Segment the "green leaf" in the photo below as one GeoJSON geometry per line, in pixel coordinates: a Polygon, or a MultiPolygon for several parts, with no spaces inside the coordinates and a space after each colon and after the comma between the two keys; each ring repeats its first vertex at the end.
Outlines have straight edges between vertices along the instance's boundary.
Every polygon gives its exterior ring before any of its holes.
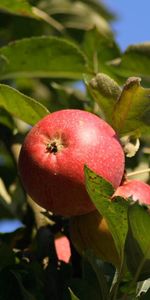
{"type": "Polygon", "coordinates": [[[112,61],[111,65],[112,65],[115,72],[120,75],[125,77],[134,76],[139,76],[150,80],[150,42],[145,42],[147,43],[142,43],[129,46],[126,50],[124,54],[122,55],[121,59],[115,60],[117,61],[112,61]]]}
{"type": "Polygon", "coordinates": [[[35,296],[32,294],[24,287],[23,282],[23,278],[22,278],[20,273],[19,275],[19,272],[14,271],[16,270],[11,270],[11,272],[16,280],[18,285],[18,287],[20,291],[20,293],[23,299],[28,300],[36,300],[35,296]]]}
{"type": "Polygon", "coordinates": [[[6,109],[9,113],[18,118],[31,125],[33,125],[46,115],[50,112],[45,108],[45,107],[35,100],[29,97],[28,97],[11,87],[3,84],[0,84],[0,106],[6,109]]]}
{"type": "MultiPolygon", "coordinates": [[[[86,186],[88,190],[89,193],[93,191],[94,192],[96,197],[102,196],[108,198],[112,196],[114,192],[114,189],[110,182],[107,181],[102,177],[98,175],[91,170],[86,166],[84,168],[85,174],[86,186]],[[93,186],[93,190],[92,188],[93,186]]],[[[95,205],[95,201],[98,202],[96,200],[93,200],[95,205]]]]}
{"type": "Polygon", "coordinates": [[[93,8],[92,5],[88,5],[87,1],[72,1],[58,0],[56,1],[51,1],[51,3],[47,2],[44,7],[44,11],[46,11],[49,15],[53,15],[58,14],[63,15],[63,18],[61,18],[61,23],[67,28],[80,29],[85,31],[90,29],[94,26],[96,26],[100,32],[101,32],[106,35],[111,34],[111,28],[109,24],[106,20],[98,10],[93,8]]]}
{"type": "Polygon", "coordinates": [[[105,116],[106,121],[108,121],[110,125],[112,122],[112,118],[114,106],[119,97],[121,93],[121,90],[117,83],[107,75],[103,73],[98,73],[97,75],[88,82],[87,80],[86,83],[89,92],[94,99],[99,105],[105,116]]]}
{"type": "MultiPolygon", "coordinates": [[[[90,286],[95,286],[95,291],[97,291],[98,299],[105,300],[107,300],[109,294],[107,282],[104,274],[97,259],[93,254],[91,251],[86,251],[83,260],[83,278],[88,281],[90,286]]],[[[96,300],[95,297],[94,299],[96,300]]]]}
{"type": "Polygon", "coordinates": [[[72,300],[81,300],[76,296],[75,295],[70,288],[68,288],[70,293],[71,299],[72,300]]]}
{"type": "Polygon", "coordinates": [[[4,243],[3,242],[0,246],[0,271],[4,268],[15,263],[15,256],[11,248],[11,247],[4,243]]]}
{"type": "MultiPolygon", "coordinates": [[[[69,107],[71,109],[84,109],[84,105],[87,101],[87,99],[86,95],[82,93],[79,89],[74,89],[76,88],[71,86],[55,83],[57,82],[52,82],[51,87],[52,85],[53,89],[57,92],[56,98],[55,99],[51,101],[51,104],[52,110],[58,110],[57,109],[58,106],[58,109],[64,109],[69,107]],[[53,108],[54,106],[54,109],[53,108]]],[[[80,83],[80,81],[78,84],[79,87],[80,83]]]]}
{"type": "Polygon", "coordinates": [[[7,300],[11,299],[20,300],[44,300],[44,276],[42,268],[38,262],[32,262],[28,263],[24,260],[22,260],[21,263],[17,262],[16,264],[13,264],[3,269],[0,273],[0,299],[4,299],[7,300]]]}
{"type": "Polygon", "coordinates": [[[126,242],[125,248],[127,256],[127,264],[129,269],[135,278],[135,281],[140,280],[144,280],[150,277],[150,216],[148,210],[143,206],[141,206],[137,203],[135,203],[129,207],[128,215],[129,221],[129,229],[127,237],[126,242]]]}
{"type": "MultiPolygon", "coordinates": [[[[96,284],[92,285],[90,279],[89,281],[81,278],[74,278],[69,280],[69,286],[75,295],[78,295],[75,297],[79,297],[77,299],[85,300],[89,300],[93,299],[95,300],[99,300],[100,298],[98,291],[95,289],[95,285],[96,284]]],[[[74,299],[76,300],[76,298],[74,299]]]]}
{"type": "Polygon", "coordinates": [[[2,124],[7,127],[11,130],[13,131],[15,129],[15,125],[12,117],[11,116],[5,109],[1,108],[0,109],[0,124],[2,124]]]}
{"type": "Polygon", "coordinates": [[[114,240],[118,254],[120,258],[121,263],[123,262],[124,254],[124,249],[125,241],[128,229],[127,215],[128,207],[128,202],[121,198],[122,197],[116,197],[112,202],[110,198],[111,197],[113,193],[113,189],[110,183],[105,180],[100,176],[96,175],[93,171],[86,167],[85,170],[85,174],[86,188],[88,193],[96,208],[99,212],[106,220],[110,231],[114,239],[114,240]]]}
{"type": "Polygon", "coordinates": [[[0,273],[0,299],[4,299],[7,300],[12,299],[12,295],[15,300],[21,300],[22,298],[21,299],[20,289],[18,283],[16,279],[9,268],[4,268],[0,273]]]}
{"type": "Polygon", "coordinates": [[[146,89],[141,86],[140,83],[140,78],[132,77],[127,80],[127,81],[125,85],[118,101],[116,104],[113,115],[113,126],[117,132],[121,135],[134,134],[138,136],[142,133],[147,134],[145,133],[149,134],[150,126],[150,89],[146,89]]]}
{"type": "Polygon", "coordinates": [[[91,8],[95,11],[99,13],[101,15],[107,20],[114,20],[115,18],[115,13],[110,10],[109,9],[108,7],[103,4],[105,3],[96,0],[92,1],[94,0],[82,0],[80,1],[85,3],[91,8]]]}
{"type": "Polygon", "coordinates": [[[2,68],[0,68],[0,79],[14,78],[19,77],[53,77],[75,79],[82,79],[82,73],[87,72],[87,62],[85,57],[76,45],[64,39],[53,37],[36,37],[28,38],[13,42],[7,46],[0,48],[0,57],[2,60],[2,68]]]}
{"type": "Polygon", "coordinates": [[[1,0],[0,3],[0,10],[13,14],[24,16],[31,17],[35,17],[32,11],[32,8],[28,2],[29,1],[23,0],[1,0]]]}
{"type": "Polygon", "coordinates": [[[100,72],[107,73],[107,74],[111,73],[111,70],[109,66],[108,62],[120,56],[120,51],[117,45],[113,39],[112,36],[107,36],[101,33],[95,28],[92,28],[94,29],[88,31],[85,35],[84,41],[82,47],[89,60],[89,64],[91,69],[96,73],[100,72]]]}

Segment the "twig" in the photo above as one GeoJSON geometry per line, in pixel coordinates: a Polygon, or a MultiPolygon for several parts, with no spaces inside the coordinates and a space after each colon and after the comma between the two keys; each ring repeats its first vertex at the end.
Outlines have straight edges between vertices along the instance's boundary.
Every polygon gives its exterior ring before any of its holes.
{"type": "Polygon", "coordinates": [[[132,176],[141,174],[145,173],[149,173],[150,172],[150,168],[146,168],[148,169],[145,169],[137,171],[132,172],[127,174],[127,177],[132,177],[132,176]]]}
{"type": "Polygon", "coordinates": [[[33,7],[32,9],[33,13],[41,19],[43,20],[53,27],[58,31],[61,32],[65,29],[63,25],[50,16],[45,12],[36,7],[33,7]]]}

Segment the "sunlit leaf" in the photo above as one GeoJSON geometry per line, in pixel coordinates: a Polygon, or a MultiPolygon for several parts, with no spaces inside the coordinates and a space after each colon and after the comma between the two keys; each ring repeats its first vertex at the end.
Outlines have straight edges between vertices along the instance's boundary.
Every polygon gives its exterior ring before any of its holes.
{"type": "Polygon", "coordinates": [[[24,16],[31,17],[35,17],[32,11],[32,8],[27,0],[1,0],[0,3],[0,10],[13,14],[24,16]]]}
{"type": "Polygon", "coordinates": [[[2,58],[2,66],[0,69],[0,78],[2,79],[20,77],[57,77],[73,79],[79,78],[80,80],[82,77],[82,73],[86,72],[87,68],[87,62],[85,57],[78,47],[72,43],[66,40],[60,38],[52,37],[34,37],[20,40],[13,42],[7,46],[0,49],[0,58],[2,58]]]}
{"type": "MultiPolygon", "coordinates": [[[[100,8],[99,10],[91,4],[90,6],[87,2],[88,1],[72,1],[59,0],[55,1],[50,1],[52,2],[46,1],[43,6],[41,3],[40,8],[44,7],[44,11],[51,16],[51,15],[54,17],[59,15],[61,20],[61,22],[64,26],[66,28],[71,28],[84,30],[88,30],[92,28],[94,26],[96,26],[100,32],[104,35],[108,35],[112,34],[111,28],[109,24],[105,18],[100,12],[100,8]],[[61,18],[61,15],[65,16],[63,17],[65,18],[61,18]]],[[[96,5],[99,6],[99,4],[96,5]]]]}
{"type": "Polygon", "coordinates": [[[89,60],[90,68],[96,73],[100,72],[107,73],[107,74],[111,73],[111,70],[109,66],[108,62],[120,56],[120,52],[119,48],[113,39],[112,36],[106,36],[98,31],[96,28],[92,28],[94,29],[88,31],[85,35],[84,40],[82,46],[82,48],[86,54],[89,60]]]}
{"type": "Polygon", "coordinates": [[[113,189],[110,183],[105,180],[100,176],[96,175],[93,171],[86,167],[85,168],[85,172],[86,188],[88,192],[91,199],[99,212],[106,220],[111,233],[113,237],[120,259],[121,263],[123,261],[125,240],[126,238],[128,228],[127,217],[128,204],[126,200],[125,202],[121,197],[117,197],[112,201],[111,202],[110,197],[113,193],[113,189]]]}
{"type": "MultiPolygon", "coordinates": [[[[49,14],[65,14],[67,15],[73,11],[74,7],[76,1],[72,2],[71,0],[51,0],[50,2],[46,0],[42,0],[40,4],[39,5],[40,8],[44,8],[49,14]]],[[[85,4],[92,10],[90,11],[95,11],[99,14],[103,16],[105,19],[110,20],[114,19],[114,13],[111,12],[108,7],[105,6],[101,1],[95,0],[81,0],[80,2],[85,4]]]]}
{"type": "Polygon", "coordinates": [[[114,20],[115,18],[115,13],[110,10],[108,6],[105,6],[103,2],[102,1],[92,0],[82,0],[80,1],[85,3],[95,11],[96,11],[100,14],[106,19],[110,20],[114,20]]]}
{"type": "Polygon", "coordinates": [[[113,66],[114,71],[118,74],[125,77],[134,76],[139,76],[143,78],[148,79],[150,80],[150,58],[149,60],[150,54],[150,42],[144,42],[146,43],[137,44],[129,46],[124,53],[121,58],[111,63],[113,66]]]}
{"type": "Polygon", "coordinates": [[[45,107],[35,100],[31,98],[26,96],[18,91],[14,89],[9,86],[2,84],[0,84],[0,106],[6,109],[9,113],[18,118],[31,125],[33,125],[42,118],[50,112],[45,108],[45,107]]]}
{"type": "Polygon", "coordinates": [[[73,292],[69,287],[70,297],[71,295],[71,300],[80,300],[73,292]]]}
{"type": "Polygon", "coordinates": [[[138,136],[142,133],[149,133],[150,129],[150,89],[146,88],[148,89],[143,88],[140,84],[140,78],[132,77],[127,80],[127,81],[125,85],[118,101],[116,104],[113,115],[113,125],[117,132],[121,135],[126,135],[130,133],[131,134],[132,133],[138,136]]]}

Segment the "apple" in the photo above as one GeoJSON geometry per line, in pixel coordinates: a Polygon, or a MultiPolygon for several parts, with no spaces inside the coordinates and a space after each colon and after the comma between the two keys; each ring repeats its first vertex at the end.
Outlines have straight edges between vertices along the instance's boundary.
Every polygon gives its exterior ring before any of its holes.
{"type": "Polygon", "coordinates": [[[126,198],[127,198],[131,197],[133,201],[135,201],[139,200],[139,203],[143,204],[150,205],[150,185],[147,184],[139,180],[135,179],[131,180],[128,180],[126,181],[121,185],[117,188],[113,196],[120,196],[126,198]]]}
{"type": "Polygon", "coordinates": [[[60,261],[64,261],[65,263],[69,263],[71,256],[71,251],[69,239],[63,234],[61,233],[59,233],[55,235],[54,243],[56,251],[57,256],[60,261]]]}
{"type": "Polygon", "coordinates": [[[92,250],[94,254],[95,255],[99,258],[103,260],[112,263],[116,268],[119,264],[119,258],[114,242],[113,238],[110,232],[106,221],[100,214],[97,210],[95,210],[85,215],[72,217],[70,220],[70,234],[71,240],[76,250],[82,255],[84,255],[84,252],[88,249],[92,250]]]}
{"type": "Polygon", "coordinates": [[[46,116],[35,125],[27,135],[23,143],[20,153],[18,166],[19,172],[24,188],[34,201],[46,209],[57,215],[67,216],[82,215],[90,212],[96,208],[89,197],[85,187],[84,174],[84,165],[86,165],[98,174],[102,176],[112,184],[117,189],[122,179],[124,171],[124,152],[114,130],[103,120],[97,116],[89,112],[73,109],[67,109],[54,112],[46,116]]]}

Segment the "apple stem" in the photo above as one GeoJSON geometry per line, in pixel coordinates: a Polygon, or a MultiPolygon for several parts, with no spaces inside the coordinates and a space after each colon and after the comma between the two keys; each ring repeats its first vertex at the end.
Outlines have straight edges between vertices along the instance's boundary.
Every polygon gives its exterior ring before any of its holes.
{"type": "Polygon", "coordinates": [[[127,177],[131,177],[132,176],[141,174],[150,172],[150,168],[146,168],[148,169],[145,169],[137,171],[132,172],[127,174],[127,177]]]}

